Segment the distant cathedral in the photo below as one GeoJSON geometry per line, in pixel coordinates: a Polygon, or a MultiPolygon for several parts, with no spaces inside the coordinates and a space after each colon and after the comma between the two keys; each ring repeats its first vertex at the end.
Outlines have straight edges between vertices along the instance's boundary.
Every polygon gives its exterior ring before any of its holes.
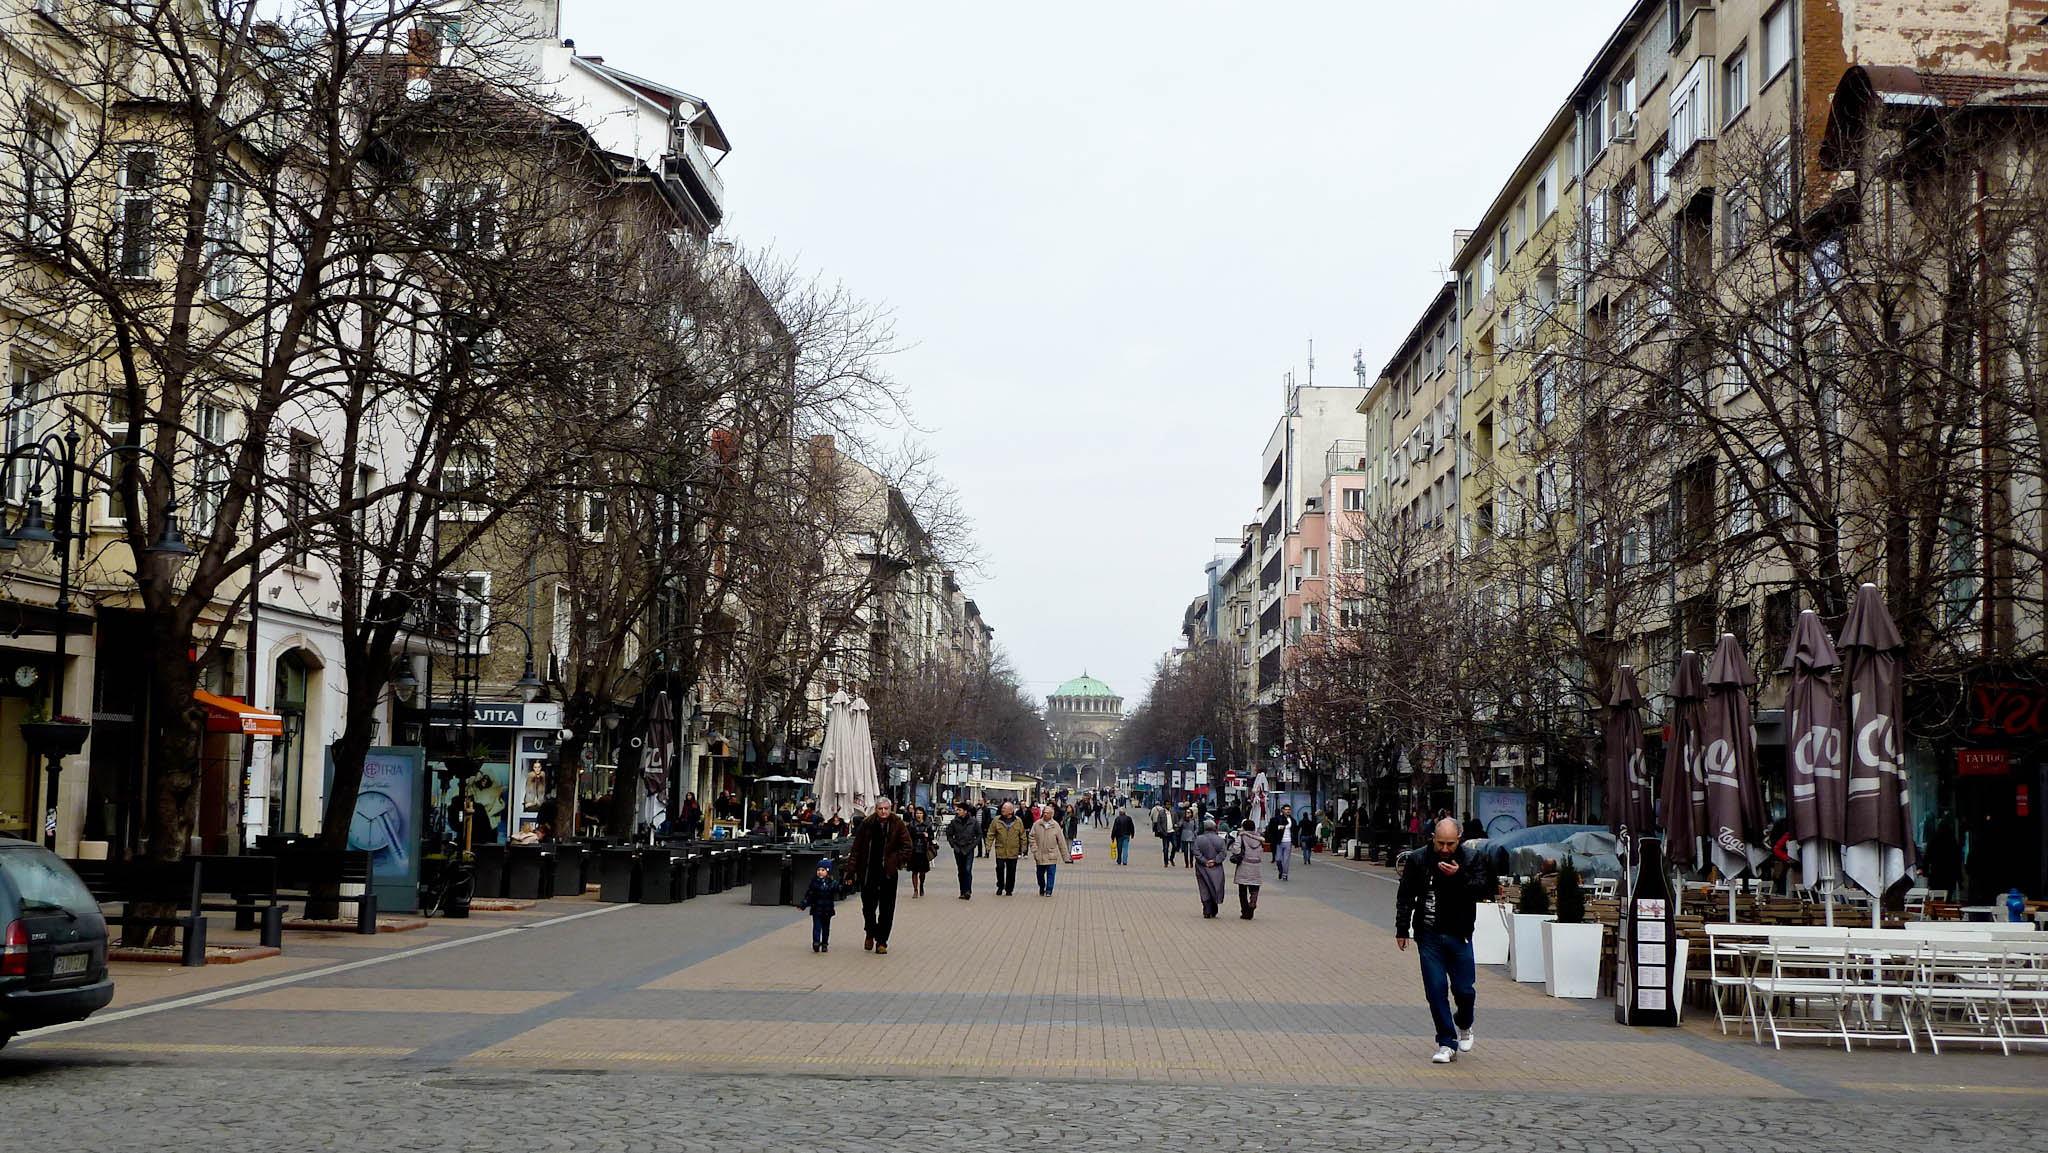
{"type": "Polygon", "coordinates": [[[1104,683],[1085,674],[1062,685],[1047,697],[1046,718],[1052,737],[1053,759],[1048,766],[1054,779],[1082,789],[1105,786],[1114,782],[1115,770],[1108,764],[1113,738],[1122,720],[1122,698],[1104,683]]]}

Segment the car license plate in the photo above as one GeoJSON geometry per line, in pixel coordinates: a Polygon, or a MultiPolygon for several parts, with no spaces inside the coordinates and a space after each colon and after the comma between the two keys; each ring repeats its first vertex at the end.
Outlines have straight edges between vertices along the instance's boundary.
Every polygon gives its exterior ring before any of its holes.
{"type": "Polygon", "coordinates": [[[85,973],[89,959],[89,954],[74,954],[56,957],[53,969],[53,976],[71,976],[85,973]]]}

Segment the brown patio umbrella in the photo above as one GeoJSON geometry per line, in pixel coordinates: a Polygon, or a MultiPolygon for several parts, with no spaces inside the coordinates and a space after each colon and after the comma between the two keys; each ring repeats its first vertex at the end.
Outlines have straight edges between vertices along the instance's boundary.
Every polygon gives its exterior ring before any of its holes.
{"type": "Polygon", "coordinates": [[[1832,924],[1832,886],[1839,876],[1839,853],[1844,834],[1845,779],[1843,771],[1842,716],[1835,699],[1833,672],[1840,664],[1837,650],[1813,610],[1802,611],[1778,670],[1791,672],[1786,702],[1787,790],[1792,841],[1796,843],[1804,883],[1829,887],[1828,924],[1832,924]]]}
{"type": "Polygon", "coordinates": [[[1700,739],[1705,691],[1698,653],[1688,650],[1681,654],[1670,691],[1672,700],[1659,814],[1665,832],[1666,854],[1675,865],[1694,869],[1704,861],[1697,841],[1707,826],[1705,783],[1700,774],[1700,739]]]}
{"type": "Polygon", "coordinates": [[[1723,634],[1706,673],[1708,695],[1701,740],[1708,818],[1707,832],[1712,862],[1723,877],[1732,879],[1753,871],[1769,853],[1759,846],[1767,831],[1767,820],[1757,771],[1752,709],[1748,690],[1758,682],[1737,639],[1731,634],[1723,634]]]}
{"type": "Polygon", "coordinates": [[[1841,869],[1851,880],[1880,900],[1873,905],[1874,921],[1885,890],[1901,881],[1915,858],[1906,809],[1908,799],[1901,753],[1904,744],[1902,678],[1899,662],[1904,643],[1875,586],[1865,583],[1859,589],[1838,642],[1845,655],[1846,687],[1850,702],[1848,740],[1850,747],[1841,869]]]}
{"type": "Polygon", "coordinates": [[[1622,665],[1617,669],[1604,726],[1603,754],[1605,759],[1608,827],[1621,840],[1625,854],[1633,838],[1650,835],[1655,825],[1655,798],[1645,763],[1641,709],[1647,703],[1641,692],[1632,666],[1622,665]]]}

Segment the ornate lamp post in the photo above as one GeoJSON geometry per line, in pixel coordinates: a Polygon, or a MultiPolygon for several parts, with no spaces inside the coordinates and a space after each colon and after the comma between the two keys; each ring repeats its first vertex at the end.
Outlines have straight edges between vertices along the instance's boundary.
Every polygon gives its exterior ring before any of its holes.
{"type": "MultiPolygon", "coordinates": [[[[16,460],[26,462],[30,482],[20,523],[10,528],[0,522],[0,572],[10,571],[18,564],[39,568],[55,553],[58,559],[54,674],[50,700],[53,714],[61,713],[68,656],[68,618],[72,605],[72,558],[75,550],[81,552],[88,537],[84,516],[87,503],[78,491],[80,435],[72,425],[61,436],[53,432],[10,451],[0,463],[0,489],[10,484],[16,460]],[[41,495],[46,479],[54,483],[54,522],[45,521],[41,495]]],[[[46,759],[44,845],[56,849],[56,818],[63,757],[77,753],[90,735],[90,723],[54,723],[23,726],[23,736],[33,755],[46,759]]],[[[83,467],[89,476],[107,459],[126,453],[149,457],[160,466],[170,498],[164,506],[164,526],[157,540],[145,549],[145,557],[173,559],[192,556],[180,533],[171,469],[161,456],[141,445],[116,445],[97,455],[83,467]]]]}

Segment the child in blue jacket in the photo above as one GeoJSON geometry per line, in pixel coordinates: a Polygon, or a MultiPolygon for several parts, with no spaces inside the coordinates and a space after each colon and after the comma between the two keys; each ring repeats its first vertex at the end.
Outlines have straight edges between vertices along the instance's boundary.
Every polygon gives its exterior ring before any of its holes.
{"type": "Polygon", "coordinates": [[[830,861],[821,861],[807,889],[798,902],[799,909],[810,912],[813,924],[813,952],[820,953],[829,951],[829,938],[831,919],[834,914],[838,887],[832,876],[832,870],[830,861]]]}

